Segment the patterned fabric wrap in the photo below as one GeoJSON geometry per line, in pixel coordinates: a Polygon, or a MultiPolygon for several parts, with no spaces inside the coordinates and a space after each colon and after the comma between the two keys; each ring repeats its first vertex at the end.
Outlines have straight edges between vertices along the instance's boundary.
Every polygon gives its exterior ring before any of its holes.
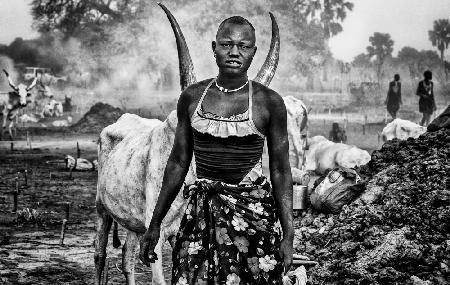
{"type": "Polygon", "coordinates": [[[184,214],[173,252],[172,284],[282,284],[283,265],[279,254],[281,230],[274,199],[270,185],[265,177],[260,177],[251,185],[239,185],[203,179],[199,179],[195,183],[184,188],[183,195],[188,201],[188,205],[184,214]]]}

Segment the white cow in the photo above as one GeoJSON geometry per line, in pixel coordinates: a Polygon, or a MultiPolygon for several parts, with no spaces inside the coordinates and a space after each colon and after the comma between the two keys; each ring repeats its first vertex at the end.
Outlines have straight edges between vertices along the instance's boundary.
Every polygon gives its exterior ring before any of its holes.
{"type": "Polygon", "coordinates": [[[24,114],[19,117],[19,121],[23,123],[30,122],[38,123],[38,119],[33,115],[24,114]]]}
{"type": "Polygon", "coordinates": [[[41,118],[48,117],[56,116],[57,117],[61,117],[63,114],[63,105],[61,101],[57,101],[53,99],[49,101],[51,102],[46,103],[43,108],[41,112],[41,118]]]}
{"type": "Polygon", "coordinates": [[[314,171],[320,174],[324,173],[326,169],[333,168],[339,166],[347,168],[363,165],[369,162],[371,158],[369,153],[367,151],[360,149],[355,146],[339,143],[335,143],[322,136],[315,136],[308,139],[307,149],[305,153],[306,157],[306,170],[314,171]]]}
{"type": "Polygon", "coordinates": [[[97,166],[92,162],[86,159],[82,158],[77,158],[75,162],[75,158],[70,155],[66,155],[65,158],[66,169],[72,169],[84,171],[89,170],[95,170],[97,166]]]}
{"type": "Polygon", "coordinates": [[[11,139],[13,138],[14,120],[17,116],[20,109],[25,107],[31,100],[31,95],[30,90],[36,85],[37,79],[35,78],[32,83],[28,86],[21,83],[17,86],[16,86],[6,70],[2,69],[6,76],[9,84],[13,91],[6,94],[0,94],[0,107],[2,110],[3,121],[2,125],[2,129],[0,134],[0,138],[2,137],[7,124],[8,120],[10,121],[9,126],[9,134],[11,139]]]}
{"type": "Polygon", "coordinates": [[[383,129],[381,134],[384,142],[391,140],[395,138],[402,140],[406,140],[406,139],[411,137],[416,138],[426,132],[427,128],[419,125],[410,121],[397,118],[391,122],[386,125],[383,129]]]}
{"type": "MultiPolygon", "coordinates": [[[[133,268],[134,258],[138,245],[138,239],[145,231],[149,224],[161,188],[163,172],[173,144],[177,122],[176,112],[173,111],[164,122],[154,119],[147,119],[131,114],[123,114],[117,122],[105,128],[100,134],[99,151],[99,178],[97,190],[97,208],[105,210],[115,220],[126,227],[128,231],[127,237],[123,250],[123,270],[128,284],[134,284],[133,268]]],[[[182,197],[180,193],[175,200],[161,226],[161,239],[155,251],[160,257],[152,267],[153,281],[158,284],[165,284],[162,263],[162,243],[178,231],[186,202],[182,197]]],[[[191,164],[185,183],[193,183],[196,177],[191,164]]],[[[106,226],[112,221],[109,216],[100,217],[99,225],[106,226]]],[[[102,239],[98,239],[97,243],[102,243],[102,239]]]]}
{"type": "Polygon", "coordinates": [[[66,120],[56,120],[52,122],[52,126],[57,127],[66,127],[70,126],[70,125],[72,122],[72,117],[70,116],[68,116],[66,120]]]}
{"type": "MultiPolygon", "coordinates": [[[[98,178],[96,202],[98,216],[97,221],[97,235],[95,241],[95,248],[96,284],[100,284],[106,257],[106,248],[109,230],[114,220],[121,224],[127,231],[127,238],[122,250],[122,268],[128,284],[135,284],[134,277],[134,261],[140,238],[148,226],[160,191],[164,171],[173,143],[177,121],[176,111],[173,111],[164,122],[154,119],[145,119],[135,115],[127,114],[122,115],[117,122],[105,128],[100,135],[98,149],[98,178]]],[[[161,225],[161,237],[155,250],[159,258],[152,266],[153,283],[160,284],[166,284],[163,274],[162,261],[162,243],[178,231],[186,202],[179,192],[161,225]]],[[[195,82],[192,61],[181,31],[175,19],[163,5],[159,4],[165,11],[170,21],[176,37],[180,64],[180,80],[182,89],[195,82]]],[[[272,41],[270,50],[265,62],[255,80],[267,86],[273,77],[278,60],[279,44],[279,35],[278,28],[272,14],[272,41]]],[[[196,179],[193,160],[185,179],[186,184],[193,183],[196,179]]]]}

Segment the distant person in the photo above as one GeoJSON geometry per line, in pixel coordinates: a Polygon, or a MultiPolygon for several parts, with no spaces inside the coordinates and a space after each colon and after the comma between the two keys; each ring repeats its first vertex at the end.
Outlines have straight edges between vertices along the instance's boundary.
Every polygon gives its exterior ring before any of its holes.
{"type": "Polygon", "coordinates": [[[385,103],[387,107],[387,110],[391,116],[393,120],[396,119],[396,115],[402,102],[401,95],[401,85],[399,73],[394,75],[394,81],[389,82],[389,87],[386,100],[385,103]]]}
{"type": "Polygon", "coordinates": [[[420,81],[417,88],[416,95],[420,96],[419,103],[419,110],[423,115],[422,119],[420,123],[421,126],[427,126],[430,122],[431,117],[432,113],[436,110],[436,106],[434,96],[433,89],[434,85],[432,81],[432,71],[428,70],[424,72],[424,80],[420,81]]]}
{"type": "Polygon", "coordinates": [[[332,125],[332,128],[330,132],[329,133],[329,137],[330,141],[332,141],[336,143],[346,143],[347,140],[346,131],[340,128],[338,123],[336,122],[335,121],[332,125]]]}

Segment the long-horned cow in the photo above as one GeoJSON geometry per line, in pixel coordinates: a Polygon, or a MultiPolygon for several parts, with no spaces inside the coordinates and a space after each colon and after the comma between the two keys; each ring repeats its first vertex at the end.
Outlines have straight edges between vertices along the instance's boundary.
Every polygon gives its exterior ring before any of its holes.
{"type": "Polygon", "coordinates": [[[21,83],[17,86],[16,86],[6,70],[2,69],[6,76],[9,84],[13,91],[0,95],[0,108],[2,108],[2,114],[3,118],[2,129],[0,137],[2,137],[7,124],[8,119],[10,121],[9,126],[9,134],[11,139],[13,138],[14,120],[17,115],[19,110],[27,105],[30,101],[31,93],[29,92],[36,84],[37,79],[35,78],[32,83],[28,86],[21,83]]]}
{"type": "MultiPolygon", "coordinates": [[[[117,222],[126,229],[127,235],[125,243],[122,249],[122,268],[127,284],[135,284],[134,277],[134,264],[140,238],[145,232],[148,226],[161,188],[163,173],[174,141],[175,131],[178,122],[176,112],[172,111],[164,122],[154,119],[145,119],[133,114],[123,114],[116,123],[108,126],[101,132],[98,147],[98,178],[96,204],[98,216],[97,221],[97,235],[95,241],[96,284],[100,284],[106,257],[106,249],[108,238],[108,234],[113,223],[117,222]]],[[[171,206],[161,226],[161,237],[155,250],[159,258],[152,266],[153,284],[166,284],[163,274],[162,261],[162,244],[177,233],[185,207],[186,202],[179,193],[171,206]]],[[[167,15],[175,35],[178,51],[181,89],[184,90],[188,86],[196,82],[192,62],[186,42],[177,21],[164,5],[159,4],[167,15]]],[[[272,38],[269,52],[263,65],[254,80],[267,86],[272,80],[278,63],[280,42],[279,31],[274,16],[270,14],[272,22],[272,38]]],[[[195,163],[194,158],[185,180],[185,184],[193,183],[196,179],[195,170],[195,163]]],[[[120,245],[115,235],[113,243],[116,247],[120,245]]],[[[300,121],[299,129],[305,123],[300,121]]]]}

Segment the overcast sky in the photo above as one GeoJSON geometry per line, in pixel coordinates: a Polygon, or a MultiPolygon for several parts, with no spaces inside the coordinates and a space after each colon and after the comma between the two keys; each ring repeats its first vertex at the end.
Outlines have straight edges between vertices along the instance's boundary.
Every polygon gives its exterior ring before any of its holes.
{"type": "MultiPolygon", "coordinates": [[[[344,31],[330,40],[330,48],[335,57],[342,60],[351,61],[355,55],[366,51],[366,47],[369,43],[368,38],[375,32],[389,33],[394,41],[394,56],[404,46],[411,46],[419,49],[434,49],[429,41],[427,31],[431,29],[435,19],[450,18],[450,0],[349,0],[355,4],[353,11],[349,13],[343,24],[344,31]]],[[[0,44],[8,44],[16,37],[21,37],[25,39],[36,37],[37,33],[32,30],[32,18],[30,14],[30,0],[0,0],[0,44]]],[[[447,50],[447,58],[450,53],[447,50]]]]}

